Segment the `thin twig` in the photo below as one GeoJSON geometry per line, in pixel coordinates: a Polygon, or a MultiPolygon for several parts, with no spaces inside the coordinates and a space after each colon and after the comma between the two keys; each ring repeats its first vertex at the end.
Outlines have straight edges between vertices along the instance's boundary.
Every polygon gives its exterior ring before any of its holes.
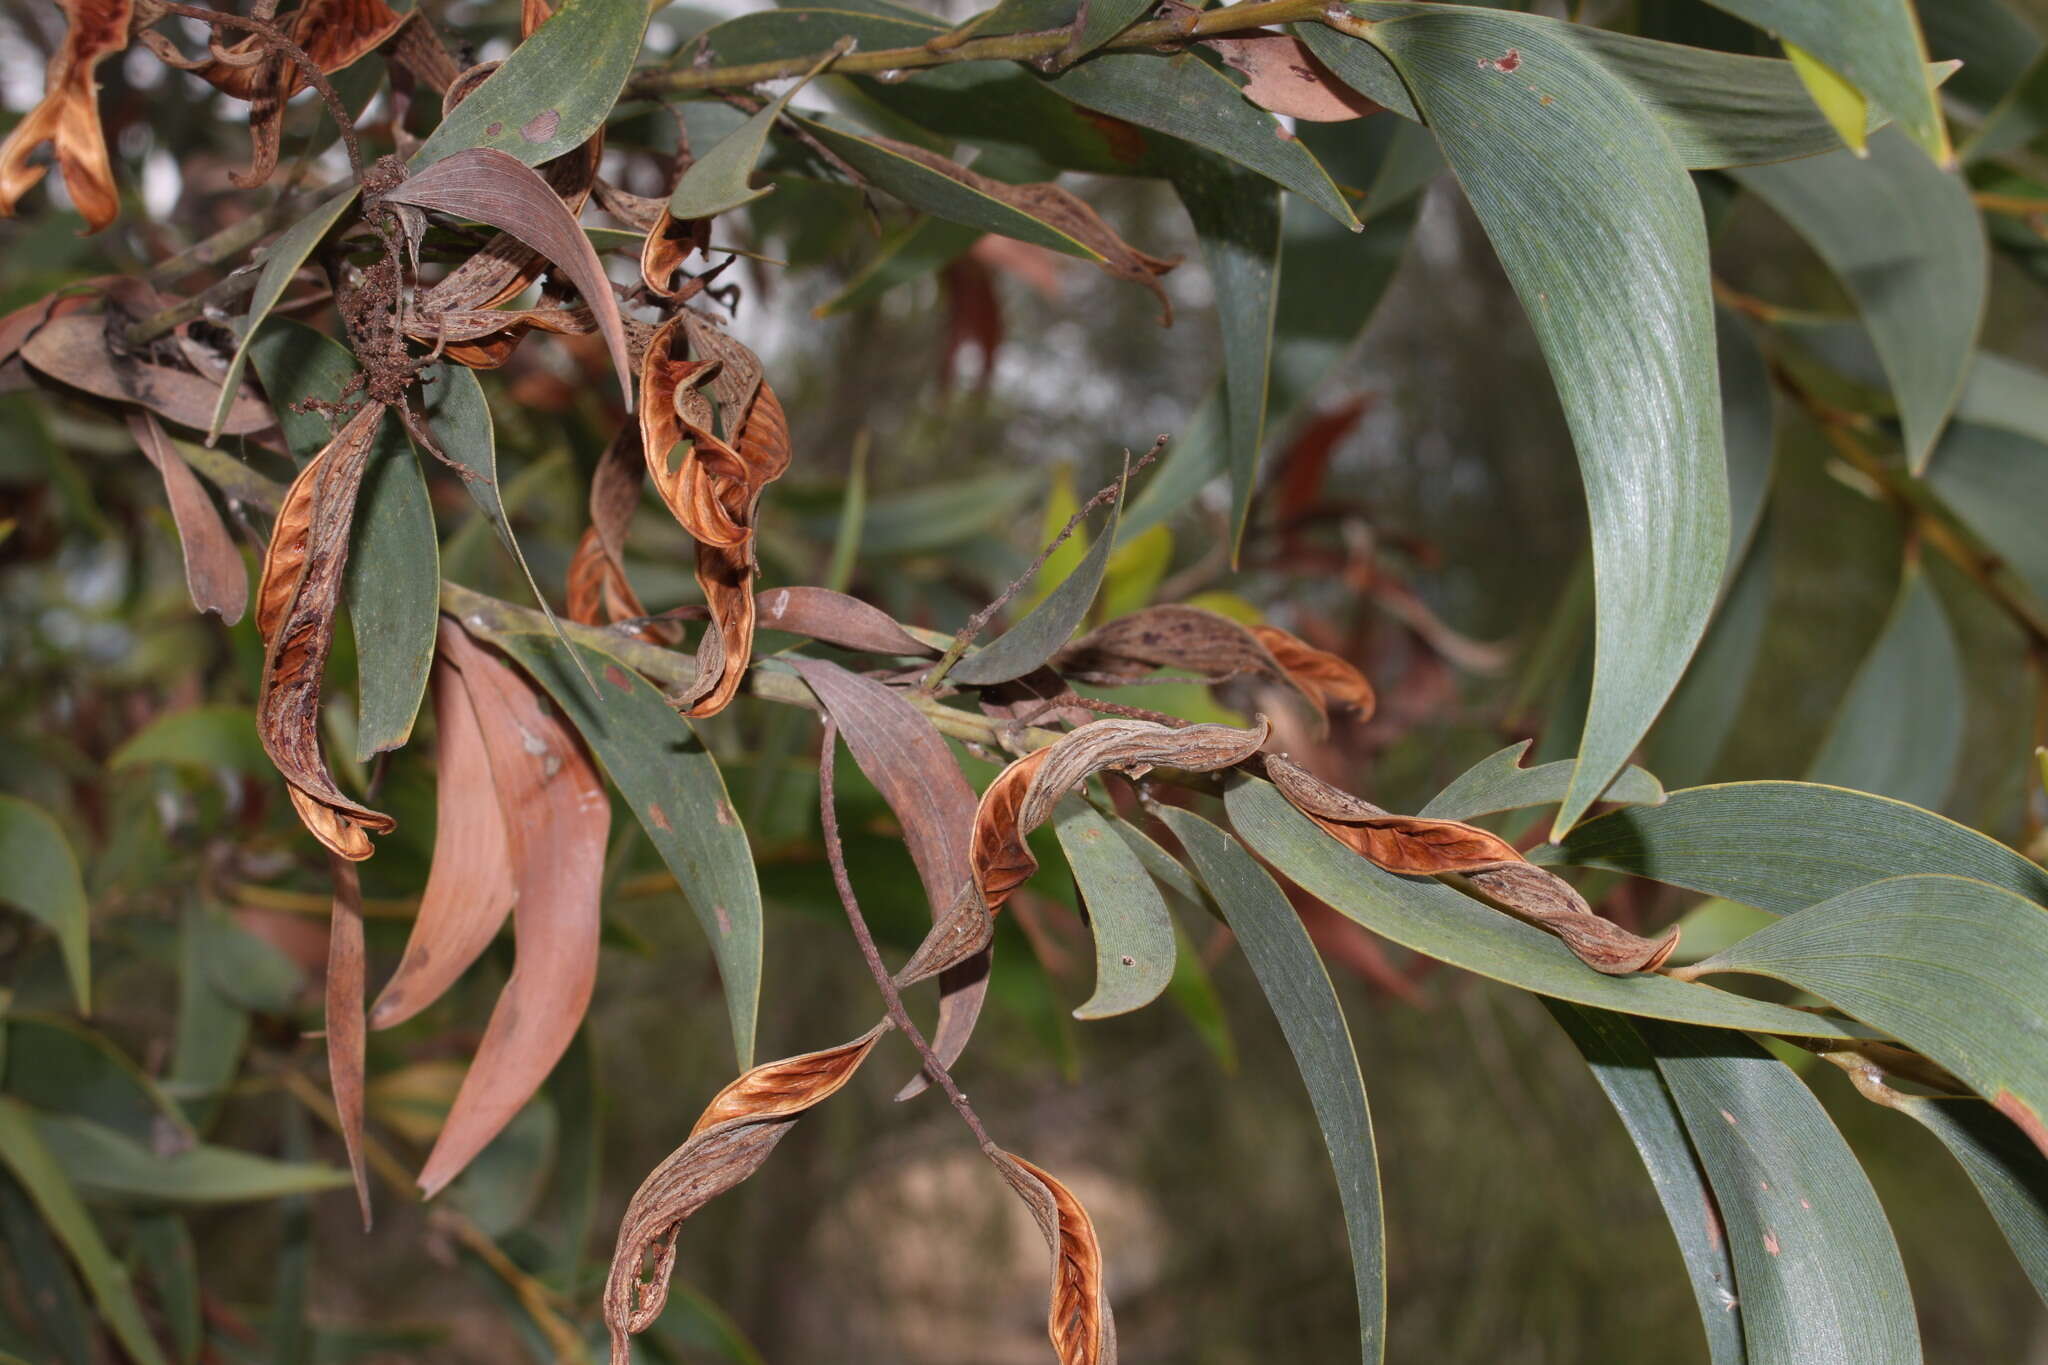
{"type": "Polygon", "coordinates": [[[1156,459],[1171,438],[1162,433],[1144,456],[1133,465],[1128,465],[1121,477],[1096,492],[1068,520],[1061,530],[1042,550],[1030,566],[985,607],[969,618],[947,649],[921,682],[921,689],[927,693],[935,691],[951,669],[999,611],[1033,580],[1050,558],[1096,508],[1120,495],[1128,486],[1130,479],[1156,459]]]}
{"type": "Polygon", "coordinates": [[[144,277],[155,284],[169,284],[195,273],[215,267],[253,245],[273,228],[297,216],[317,200],[317,196],[281,196],[267,208],[239,219],[200,241],[150,267],[144,277]]]}
{"type": "Polygon", "coordinates": [[[970,1103],[904,1007],[900,992],[881,956],[855,896],[845,862],[837,818],[834,779],[838,733],[835,721],[829,715],[825,716],[819,763],[820,807],[824,841],[834,883],[865,962],[884,999],[889,1019],[908,1038],[923,1060],[926,1072],[946,1095],[984,1152],[992,1155],[999,1151],[970,1103]]]}

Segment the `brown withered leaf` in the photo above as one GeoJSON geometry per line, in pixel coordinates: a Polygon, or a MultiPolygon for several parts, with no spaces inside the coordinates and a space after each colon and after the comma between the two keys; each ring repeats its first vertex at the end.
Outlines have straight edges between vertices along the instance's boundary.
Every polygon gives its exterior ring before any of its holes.
{"type": "Polygon", "coordinates": [[[824,587],[796,586],[770,590],[756,595],[761,627],[786,632],[857,651],[893,656],[935,657],[940,651],[908,634],[899,623],[880,609],[860,599],[824,587]]]}
{"type": "Polygon", "coordinates": [[[786,416],[772,389],[762,380],[759,361],[748,348],[687,310],[661,326],[649,341],[641,366],[641,436],[646,467],[664,504],[697,542],[696,573],[712,622],[699,644],[694,680],[669,699],[688,717],[706,717],[724,710],[740,687],[750,660],[757,610],[752,588],[755,570],[753,527],[763,489],[789,467],[791,448],[786,416]],[[684,343],[700,357],[692,360],[682,353],[684,343]],[[715,434],[717,425],[731,435],[730,442],[715,434]],[[672,459],[680,442],[686,442],[679,461],[672,459]]]}
{"type": "Polygon", "coordinates": [[[1285,798],[1335,838],[1387,871],[1410,875],[1468,872],[1523,861],[1520,854],[1504,839],[1478,827],[1454,821],[1395,815],[1326,783],[1283,756],[1269,755],[1265,761],[1267,775],[1285,798]]]}
{"type": "Polygon", "coordinates": [[[324,1023],[331,1089],[366,1232],[373,1222],[364,1151],[364,1100],[366,1076],[365,993],[365,934],[358,868],[347,858],[329,855],[333,892],[325,983],[324,1023]]]}
{"type": "MultiPolygon", "coordinates": [[[[109,347],[104,315],[77,313],[53,318],[33,331],[21,345],[21,356],[32,368],[60,382],[102,398],[140,406],[179,425],[199,431],[207,430],[221,386],[197,374],[133,356],[116,356],[109,347]]],[[[275,419],[267,403],[246,384],[237,394],[222,429],[227,434],[246,435],[272,427],[275,419]]]]}
{"type": "Polygon", "coordinates": [[[1290,678],[1275,657],[1245,625],[1219,614],[1187,605],[1167,604],[1143,608],[1116,618],[1065,647],[1053,662],[1058,671],[1068,677],[1105,685],[1126,685],[1144,680],[1160,668],[1181,669],[1214,683],[1249,673],[1285,684],[1290,678]]]}
{"type": "MultiPolygon", "coordinates": [[[[638,504],[645,471],[636,427],[622,427],[604,451],[593,474],[588,503],[591,522],[579,542],[566,574],[568,616],[586,624],[604,624],[644,618],[649,614],[627,576],[623,560],[624,539],[634,510],[638,504]]],[[[672,646],[681,638],[678,625],[649,623],[631,631],[636,638],[672,646]]]]}
{"type": "Polygon", "coordinates": [[[30,163],[32,154],[45,143],[53,143],[54,157],[70,196],[93,233],[110,225],[118,214],[119,198],[97,105],[96,66],[128,45],[133,14],[132,0],[61,0],[67,22],[66,33],[47,64],[43,99],[18,122],[0,145],[0,216],[12,216],[22,196],[43,178],[47,167],[30,163]]]}
{"type": "Polygon", "coordinates": [[[994,1151],[990,1159],[1030,1209],[1052,1252],[1053,1283],[1048,1318],[1048,1334],[1060,1365],[1117,1365],[1117,1344],[1113,1318],[1106,1291],[1103,1258],[1097,1233],[1084,1207],[1063,1184],[1041,1168],[1009,1152],[994,1151]]]}
{"type": "Polygon", "coordinates": [[[1284,629],[1262,623],[1249,630],[1280,664],[1289,680],[1323,712],[1336,705],[1354,710],[1360,723],[1371,718],[1377,704],[1375,690],[1359,670],[1338,655],[1313,647],[1284,629]]]}
{"type": "Polygon", "coordinates": [[[474,701],[463,675],[448,658],[447,634],[458,628],[444,619],[440,627],[444,642],[432,670],[432,695],[437,734],[436,821],[435,845],[426,885],[401,962],[384,986],[369,1013],[369,1028],[382,1029],[402,1023],[439,998],[486,949],[511,911],[516,895],[506,825],[474,701]]]}
{"type": "Polygon", "coordinates": [[[633,410],[632,375],[618,304],[601,262],[564,201],[537,172],[515,158],[494,148],[467,148],[434,163],[384,193],[384,200],[445,213],[500,228],[539,252],[566,275],[596,319],[611,354],[628,411],[633,410]]]}
{"type": "Polygon", "coordinates": [[[662,298],[674,300],[688,297],[702,289],[699,281],[683,275],[684,266],[692,254],[705,255],[710,249],[711,219],[681,220],[673,218],[664,203],[643,242],[641,257],[642,279],[649,291],[662,298]]]}
{"type": "Polygon", "coordinates": [[[588,1007],[597,971],[602,886],[611,806],[596,767],[576,733],[526,679],[449,623],[443,627],[441,646],[470,693],[497,792],[514,890],[515,965],[450,1113],[417,1181],[430,1197],[462,1171],[532,1097],[572,1040],[588,1007]]]}
{"type": "Polygon", "coordinates": [[[1180,259],[1154,257],[1127,244],[1082,198],[1053,182],[1013,184],[988,177],[925,148],[881,136],[867,135],[865,139],[1012,207],[1051,226],[1098,254],[1102,259],[1096,263],[1106,274],[1147,288],[1162,306],[1161,326],[1172,325],[1172,304],[1158,279],[1180,265],[1180,259]]]}
{"type": "Polygon", "coordinates": [[[681,1225],[712,1199],[742,1182],[760,1167],[797,1118],[844,1087],[891,1024],[885,1019],[864,1035],[840,1046],[764,1064],[741,1076],[711,1101],[684,1143],[651,1171],[632,1197],[622,1219],[604,1295],[604,1315],[611,1333],[611,1365],[630,1365],[630,1336],[643,1330],[659,1316],[665,1303],[681,1225]]]}
{"type": "Polygon", "coordinates": [[[426,15],[417,9],[405,15],[380,48],[392,76],[394,91],[408,93],[414,84],[422,85],[437,93],[447,92],[460,77],[461,70],[426,15]]]}
{"type": "Polygon", "coordinates": [[[1547,870],[1524,862],[1466,873],[1464,880],[1502,909],[1557,936],[1584,962],[1607,975],[1620,975],[1656,971],[1677,947],[1681,932],[1675,925],[1662,938],[1653,940],[1638,936],[1593,911],[1571,885],[1547,870]]]}
{"type": "Polygon", "coordinates": [[[1262,716],[1256,726],[1245,730],[1213,723],[1173,728],[1150,721],[1114,718],[1095,721],[1008,765],[983,793],[976,810],[970,852],[973,883],[958,894],[896,978],[900,986],[920,981],[986,946],[993,934],[992,916],[1017,888],[1036,872],[1038,864],[1029,847],[1027,836],[1047,820],[1060,799],[1099,771],[1112,770],[1137,778],[1158,766],[1203,773],[1232,767],[1256,754],[1270,732],[1262,716]]]}
{"type": "Polygon", "coordinates": [[[322,686],[349,549],[350,534],[367,458],[385,414],[383,404],[366,403],[296,477],[279,509],[258,586],[255,623],[267,647],[257,706],[258,728],[264,747],[286,782],[295,808],[311,833],[336,854],[357,862],[373,852],[368,834],[390,832],[395,821],[348,798],[335,785],[320,748],[319,719],[322,686]]]}
{"type": "MultiPolygon", "coordinates": [[[[248,102],[252,151],[250,171],[230,174],[230,180],[241,188],[255,188],[268,181],[277,164],[286,103],[310,84],[302,68],[287,55],[268,51],[260,38],[253,34],[217,51],[212,60],[192,68],[193,72],[226,95],[248,102]]],[[[404,18],[380,0],[309,0],[279,24],[283,31],[325,75],[338,72],[378,49],[394,35],[404,18]]],[[[151,43],[161,56],[163,47],[151,43]]]]}
{"type": "Polygon", "coordinates": [[[1227,65],[1249,77],[1241,92],[1248,100],[1274,113],[1314,122],[1342,122],[1382,111],[1383,106],[1353,90],[1333,74],[1296,38],[1282,33],[1260,30],[1237,36],[1207,40],[1227,65]]]}
{"type": "MultiPolygon", "coordinates": [[[[791,655],[786,659],[818,697],[862,770],[894,812],[924,890],[935,924],[973,879],[970,852],[978,800],[949,747],[928,718],[897,691],[826,660],[791,655]]],[[[963,1054],[988,993],[990,963],[985,951],[941,973],[938,1023],[930,1042],[941,1063],[949,1066],[963,1054]]],[[[910,1098],[925,1087],[914,1080],[897,1098],[910,1098]]]]}
{"type": "Polygon", "coordinates": [[[159,471],[182,550],[188,589],[196,610],[213,611],[228,625],[238,623],[250,601],[248,575],[229,530],[205,489],[151,413],[141,409],[127,414],[127,427],[145,456],[159,471]]]}

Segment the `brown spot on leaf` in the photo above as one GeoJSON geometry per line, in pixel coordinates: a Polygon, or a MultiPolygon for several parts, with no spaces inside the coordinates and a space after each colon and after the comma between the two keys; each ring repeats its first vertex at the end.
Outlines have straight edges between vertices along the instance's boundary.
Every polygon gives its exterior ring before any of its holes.
{"type": "Polygon", "coordinates": [[[648,806],[649,817],[658,828],[665,832],[673,830],[671,824],[664,810],[658,802],[650,802],[648,806]]]}
{"type": "Polygon", "coordinates": [[[1781,1246],[1773,1230],[1766,1228],[1763,1242],[1766,1252],[1775,1257],[1781,1254],[1781,1246]]]}
{"type": "Polygon", "coordinates": [[[616,664],[606,665],[605,675],[606,681],[623,691],[631,691],[631,683],[624,671],[616,664]]]}
{"type": "Polygon", "coordinates": [[[714,916],[718,923],[721,934],[731,934],[733,926],[729,912],[721,903],[713,906],[714,916]]]}
{"type": "Polygon", "coordinates": [[[717,821],[721,826],[730,827],[737,824],[736,816],[728,801],[721,798],[717,803],[715,809],[715,814],[717,821]]]}
{"type": "Polygon", "coordinates": [[[1147,144],[1144,132],[1134,125],[1116,118],[1080,108],[1078,112],[1094,126],[1103,138],[1106,149],[1111,158],[1125,165],[1135,165],[1143,159],[1147,144]]]}
{"type": "Polygon", "coordinates": [[[1519,69],[1522,63],[1522,59],[1518,49],[1510,47],[1503,56],[1497,59],[1482,58],[1477,61],[1477,65],[1480,69],[1502,74],[1509,74],[1519,69]]]}
{"type": "Polygon", "coordinates": [[[504,124],[500,121],[494,121],[487,126],[486,133],[487,137],[497,137],[503,130],[504,124]]]}
{"type": "Polygon", "coordinates": [[[554,136],[560,123],[560,115],[556,109],[548,109],[537,115],[520,128],[520,135],[526,142],[537,143],[546,142],[554,136]]]}

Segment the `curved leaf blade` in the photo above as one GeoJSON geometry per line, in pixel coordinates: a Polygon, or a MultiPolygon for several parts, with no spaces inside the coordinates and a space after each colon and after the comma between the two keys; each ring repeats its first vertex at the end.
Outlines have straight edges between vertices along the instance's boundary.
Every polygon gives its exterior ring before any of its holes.
{"type": "Polygon", "coordinates": [[[1940,601],[1918,563],[1909,563],[1893,610],[1874,645],[1863,660],[1808,775],[1810,781],[1875,793],[1930,809],[1938,808],[1950,789],[1961,756],[1967,699],[1959,651],[1940,601]]]}
{"type": "Polygon", "coordinates": [[[1924,1125],[1955,1157],[1984,1200],[2037,1293],[2048,1302],[2048,1159],[2016,1126],[1980,1100],[1900,1096],[1891,1105],[1924,1125]]]}
{"type": "MultiPolygon", "coordinates": [[[[1551,804],[1563,798],[1574,764],[1568,759],[1526,768],[1519,765],[1533,742],[1524,740],[1489,755],[1446,786],[1417,815],[1426,818],[1467,821],[1479,816],[1551,804]]],[[[1608,803],[1656,805],[1666,798],[1658,779],[1640,767],[1630,766],[1597,799],[1608,803]]]]}
{"type": "Polygon", "coordinates": [[[47,926],[56,938],[74,999],[82,1013],[90,1014],[90,908],[77,859],[60,825],[41,808],[21,798],[0,793],[0,904],[10,905],[47,926]]]}
{"type": "Polygon", "coordinates": [[[1115,543],[1127,483],[1112,502],[1107,524],[1074,571],[1001,636],[958,662],[948,675],[952,680],[982,687],[1018,678],[1041,666],[1068,641],[1085,618],[1097,594],[1115,543]]]}
{"type": "Polygon", "coordinates": [[[1094,808],[1078,797],[1069,796],[1056,807],[1052,825],[1079,889],[1096,950],[1096,986],[1091,998],[1073,1011],[1074,1018],[1088,1020],[1111,1017],[1144,1008],[1166,990],[1174,975],[1177,953],[1173,922],[1161,892],[1138,857],[1094,808]]]}
{"type": "Polygon", "coordinates": [[[138,1141],[103,1125],[75,1116],[42,1114],[34,1117],[35,1130],[75,1188],[86,1198],[151,1206],[219,1204],[256,1201],[349,1187],[352,1178],[348,1170],[319,1163],[285,1162],[221,1146],[199,1144],[160,1156],[138,1141]]]}

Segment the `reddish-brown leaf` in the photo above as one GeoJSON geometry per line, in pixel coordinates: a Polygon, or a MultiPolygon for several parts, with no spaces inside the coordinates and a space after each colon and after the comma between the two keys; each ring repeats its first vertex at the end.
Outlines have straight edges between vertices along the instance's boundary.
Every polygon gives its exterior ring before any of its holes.
{"type": "Polygon", "coordinates": [[[629,412],[633,405],[631,374],[623,325],[616,300],[599,258],[561,197],[537,172],[508,154],[492,148],[467,148],[436,162],[384,193],[384,199],[446,213],[501,229],[541,253],[568,277],[593,313],[611,354],[629,412]]]}
{"type": "Polygon", "coordinates": [[[1680,942],[1680,930],[1675,926],[1655,941],[1636,935],[1593,911],[1569,883],[1545,869],[1521,862],[1464,874],[1467,882],[1502,909],[1559,937],[1578,958],[1606,975],[1621,975],[1658,970],[1680,942]]]}
{"type": "Polygon", "coordinates": [[[1297,38],[1275,32],[1259,31],[1244,35],[1208,40],[1226,64],[1249,77],[1241,92],[1247,99],[1271,112],[1313,122],[1347,121],[1382,111],[1382,106],[1353,90],[1326,69],[1297,38]]]}
{"type": "MultiPolygon", "coordinates": [[[[630,426],[623,428],[606,447],[593,474],[589,497],[590,522],[572,557],[567,576],[568,616],[585,624],[605,624],[647,617],[648,612],[628,579],[623,562],[624,539],[634,510],[638,504],[646,465],[639,452],[639,431],[630,426]]],[[[680,637],[680,626],[649,623],[632,631],[636,638],[673,646],[680,637]]]]}
{"type": "Polygon", "coordinates": [[[365,1033],[365,939],[360,885],[356,865],[346,858],[329,855],[333,886],[329,946],[326,967],[324,1018],[330,1085],[366,1232],[371,1228],[372,1212],[364,1153],[365,1033]]]}
{"type": "Polygon", "coordinates": [[[432,690],[437,735],[436,836],[428,879],[401,962],[370,1009],[369,1027],[380,1030],[404,1022],[441,996],[482,953],[501,928],[517,896],[505,822],[474,700],[463,674],[449,660],[448,636],[460,629],[444,618],[441,624],[442,648],[433,669],[432,690]]]}
{"type": "Polygon", "coordinates": [[[1144,608],[1118,617],[1064,648],[1053,663],[1062,675],[1097,684],[1122,685],[1140,682],[1161,668],[1182,669],[1214,684],[1248,673],[1286,684],[1290,675],[1249,627],[1216,613],[1187,605],[1167,604],[1144,608]]]}
{"type": "Polygon", "coordinates": [[[133,14],[131,0],[61,0],[67,21],[66,33],[48,62],[44,98],[15,125],[0,146],[0,216],[12,216],[21,197],[45,176],[46,166],[31,163],[31,155],[45,143],[51,143],[69,195],[93,233],[107,227],[117,215],[120,202],[97,106],[96,66],[127,47],[133,14]]]}
{"type": "Polygon", "coordinates": [[[977,391],[986,391],[992,382],[997,354],[1005,335],[1002,311],[990,268],[969,254],[947,263],[939,278],[945,305],[945,329],[939,364],[939,388],[950,392],[963,353],[971,348],[980,354],[976,385],[977,391]]]}
{"type": "MultiPolygon", "coordinates": [[[[196,374],[132,356],[117,355],[110,351],[104,315],[79,313],[53,318],[33,332],[21,345],[21,356],[30,366],[49,377],[99,397],[140,406],[182,426],[207,431],[219,392],[219,384],[196,374]]],[[[250,434],[272,426],[275,419],[267,403],[247,386],[237,394],[222,430],[229,434],[250,434]]]]}
{"type": "Polygon", "coordinates": [[[1395,815],[1322,781],[1285,757],[1270,754],[1265,761],[1267,774],[1279,791],[1294,805],[1341,842],[1384,869],[1410,876],[1463,872],[1523,861],[1519,852],[1497,835],[1461,822],[1395,815]]]}
{"type": "Polygon", "coordinates": [[[933,657],[940,651],[914,637],[886,613],[865,601],[822,587],[798,586],[770,590],[756,595],[761,627],[796,634],[851,650],[891,656],[933,657]]]}
{"type": "Polygon", "coordinates": [[[663,203],[643,242],[641,257],[642,279],[649,291],[665,299],[678,300],[689,297],[699,291],[699,283],[683,275],[683,267],[691,255],[709,253],[711,220],[676,220],[663,203]]]}
{"type": "Polygon", "coordinates": [[[1113,1317],[1106,1291],[1103,1258],[1097,1234],[1086,1210],[1065,1186],[1040,1167],[1007,1152],[992,1152],[991,1160],[1030,1209],[1052,1252],[1053,1283],[1048,1318],[1048,1334],[1060,1365],[1116,1365],[1117,1347],[1113,1317]]]}
{"type": "Polygon", "coordinates": [[[495,783],[516,894],[514,919],[517,960],[444,1127],[418,1179],[430,1197],[462,1171],[532,1097],[574,1037],[590,1000],[597,970],[601,892],[611,809],[602,781],[579,737],[521,675],[469,639],[458,627],[443,631],[442,647],[470,693],[495,783]]]}
{"type": "Polygon", "coordinates": [[[622,1219],[604,1297],[605,1318],[611,1334],[611,1365],[630,1365],[630,1336],[650,1326],[664,1306],[682,1224],[712,1199],[739,1184],[756,1171],[799,1116],[844,1087],[890,1025],[886,1019],[862,1036],[838,1047],[764,1064],[741,1076],[711,1101],[686,1141],[651,1171],[632,1197],[622,1219]]]}
{"type": "Polygon", "coordinates": [[[213,611],[228,625],[238,623],[249,603],[248,573],[227,527],[203,486],[152,415],[143,409],[127,414],[127,424],[143,453],[159,471],[182,548],[188,589],[195,607],[202,612],[213,611]]]}
{"type": "Polygon", "coordinates": [[[1353,709],[1361,723],[1371,717],[1378,703],[1372,685],[1356,667],[1335,654],[1317,649],[1279,627],[1262,624],[1251,627],[1251,632],[1280,664],[1289,680],[1323,712],[1334,705],[1353,709]]]}
{"type": "Polygon", "coordinates": [[[381,404],[366,403],[293,481],[279,510],[259,584],[254,622],[267,645],[257,707],[258,730],[264,746],[286,781],[293,804],[309,831],[332,851],[351,861],[371,856],[370,833],[385,833],[396,826],[392,818],[351,800],[336,787],[320,749],[319,720],[322,685],[349,548],[350,533],[367,457],[386,412],[381,404]]]}

